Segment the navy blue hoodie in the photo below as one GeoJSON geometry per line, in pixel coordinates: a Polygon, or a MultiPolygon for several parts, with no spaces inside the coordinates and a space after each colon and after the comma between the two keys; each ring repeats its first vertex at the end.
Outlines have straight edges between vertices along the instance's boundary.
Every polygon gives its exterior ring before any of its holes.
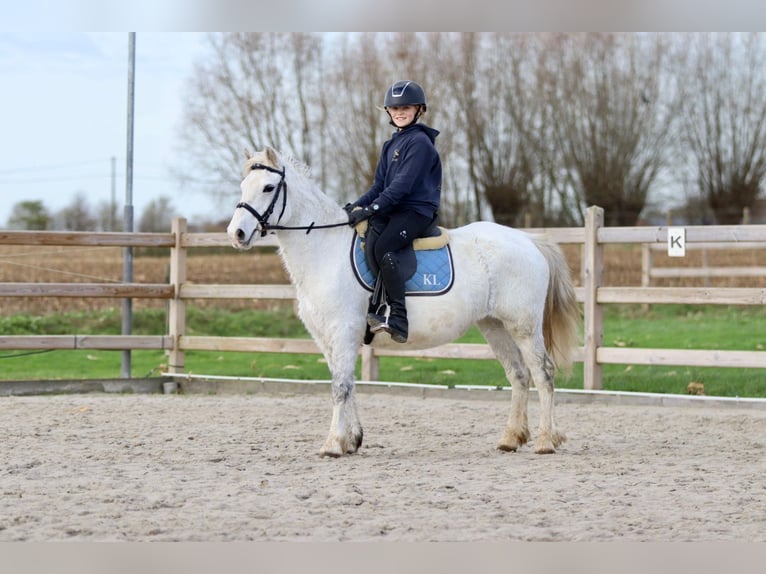
{"type": "Polygon", "coordinates": [[[441,160],[434,143],[439,131],[423,124],[413,124],[402,130],[394,132],[391,138],[383,144],[380,158],[377,166],[373,185],[355,204],[362,206],[376,204],[380,213],[384,214],[394,210],[407,210],[416,212],[427,217],[433,217],[440,206],[442,171],[441,160]]]}

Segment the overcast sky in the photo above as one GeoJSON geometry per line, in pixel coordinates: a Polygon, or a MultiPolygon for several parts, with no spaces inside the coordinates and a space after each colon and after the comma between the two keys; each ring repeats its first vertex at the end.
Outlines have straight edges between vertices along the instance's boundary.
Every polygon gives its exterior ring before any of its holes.
{"type": "MultiPolygon", "coordinates": [[[[4,227],[15,203],[26,200],[40,200],[52,212],[69,205],[77,192],[85,194],[91,207],[112,200],[112,157],[116,158],[116,200],[120,217],[126,196],[126,172],[129,33],[109,33],[45,32],[41,33],[0,33],[0,196],[0,228],[4,227]]],[[[167,196],[180,214],[192,220],[202,214],[209,214],[212,203],[203,195],[184,189],[170,171],[179,142],[178,129],[181,119],[184,86],[191,75],[194,63],[207,49],[206,35],[202,33],[139,33],[136,38],[133,199],[136,223],[145,204],[162,195],[167,196]]]]}

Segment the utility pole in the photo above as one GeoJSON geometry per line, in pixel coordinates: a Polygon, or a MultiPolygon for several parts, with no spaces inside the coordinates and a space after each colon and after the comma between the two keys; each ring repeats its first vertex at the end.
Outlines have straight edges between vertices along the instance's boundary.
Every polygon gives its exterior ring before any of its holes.
{"type": "MultiPolygon", "coordinates": [[[[124,231],[129,233],[133,232],[133,199],[132,195],[133,173],[133,138],[135,79],[135,32],[130,32],[129,36],[128,73],[127,140],[126,167],[126,185],[124,217],[124,231]]],[[[124,298],[122,304],[122,335],[132,335],[132,299],[124,298]]],[[[123,257],[123,283],[133,283],[133,247],[125,247],[123,257]]],[[[123,350],[121,368],[122,378],[131,378],[131,350],[123,350]]]]}
{"type": "Polygon", "coordinates": [[[110,209],[108,223],[108,231],[116,231],[116,157],[112,156],[111,159],[111,194],[110,209]]]}

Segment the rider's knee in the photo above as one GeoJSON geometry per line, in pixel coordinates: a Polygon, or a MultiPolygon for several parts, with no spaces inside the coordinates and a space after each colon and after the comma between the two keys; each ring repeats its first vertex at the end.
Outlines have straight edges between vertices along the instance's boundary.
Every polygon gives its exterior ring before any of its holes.
{"type": "Polygon", "coordinates": [[[379,262],[381,268],[396,269],[398,265],[398,263],[395,253],[388,251],[384,253],[379,262]]]}

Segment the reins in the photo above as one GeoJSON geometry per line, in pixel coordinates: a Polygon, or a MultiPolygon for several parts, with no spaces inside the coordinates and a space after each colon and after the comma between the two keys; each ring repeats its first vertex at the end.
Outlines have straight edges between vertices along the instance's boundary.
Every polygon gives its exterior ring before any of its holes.
{"type": "Polygon", "coordinates": [[[280,180],[277,186],[275,195],[264,213],[262,215],[249,204],[245,202],[236,203],[236,208],[243,208],[256,218],[261,228],[261,237],[265,236],[269,230],[306,230],[307,235],[314,229],[322,229],[346,226],[349,222],[344,222],[333,224],[327,224],[317,225],[313,222],[306,226],[286,226],[278,224],[282,217],[286,208],[287,194],[287,185],[285,179],[285,166],[280,170],[264,164],[258,163],[254,163],[251,167],[252,170],[261,169],[280,175],[280,180]],[[271,224],[267,221],[272,215],[281,193],[282,196],[282,207],[276,224],[271,224]]]}

